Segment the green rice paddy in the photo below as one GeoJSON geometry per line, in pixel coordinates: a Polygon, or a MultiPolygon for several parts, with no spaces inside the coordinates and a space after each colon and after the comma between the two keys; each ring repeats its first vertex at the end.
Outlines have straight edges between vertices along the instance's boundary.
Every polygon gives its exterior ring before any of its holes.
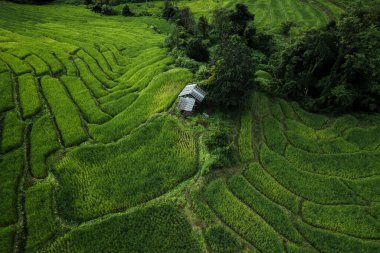
{"type": "MultiPolygon", "coordinates": [[[[179,91],[194,78],[189,70],[174,67],[172,58],[168,57],[163,42],[172,25],[157,17],[107,17],[92,13],[83,6],[56,4],[31,6],[0,2],[0,252],[380,252],[380,115],[344,115],[337,117],[313,114],[305,111],[296,103],[268,97],[256,92],[236,124],[236,141],[240,160],[235,167],[207,174],[202,170],[207,154],[202,142],[202,133],[210,130],[175,115],[173,107],[179,91]],[[162,33],[155,32],[151,25],[157,26],[162,33]]],[[[294,21],[300,31],[327,23],[331,15],[337,16],[344,11],[330,1],[256,0],[244,1],[255,14],[258,28],[270,32],[277,32],[283,21],[294,21]]],[[[179,1],[178,6],[190,6],[197,16],[210,14],[213,8],[221,6],[232,8],[236,1],[196,1],[179,1]]],[[[146,4],[131,4],[132,10],[158,12],[163,1],[156,1],[146,4]]]]}

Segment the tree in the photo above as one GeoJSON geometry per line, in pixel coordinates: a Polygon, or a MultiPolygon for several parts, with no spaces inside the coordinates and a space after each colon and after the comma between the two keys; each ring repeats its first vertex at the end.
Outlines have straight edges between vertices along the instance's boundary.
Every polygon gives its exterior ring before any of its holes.
{"type": "Polygon", "coordinates": [[[132,12],[127,4],[125,4],[122,10],[122,15],[125,16],[133,16],[136,15],[132,12]]]}
{"type": "Polygon", "coordinates": [[[177,12],[177,24],[185,28],[187,31],[192,32],[194,31],[195,26],[195,22],[193,14],[190,9],[189,7],[184,7],[177,12]]]}
{"type": "Polygon", "coordinates": [[[198,21],[196,31],[199,37],[200,36],[202,38],[206,38],[208,37],[208,33],[210,28],[207,18],[203,16],[201,16],[198,21]]]}
{"type": "Polygon", "coordinates": [[[197,38],[191,38],[188,42],[186,48],[186,52],[187,56],[197,61],[204,62],[208,61],[209,57],[209,53],[207,48],[203,45],[201,40],[197,38]]]}
{"type": "Polygon", "coordinates": [[[229,19],[230,13],[231,13],[228,9],[224,8],[220,8],[214,10],[212,18],[212,23],[213,29],[211,32],[212,39],[214,42],[223,40],[231,35],[231,29],[232,31],[231,23],[229,19]]]}
{"type": "Polygon", "coordinates": [[[278,92],[282,95],[301,101],[306,108],[315,111],[344,111],[355,110],[380,111],[380,58],[380,35],[379,20],[380,8],[352,10],[346,14],[336,23],[331,23],[322,29],[309,31],[297,42],[283,52],[275,74],[278,81],[278,92]]]}
{"type": "Polygon", "coordinates": [[[175,7],[171,0],[165,0],[163,9],[162,13],[162,17],[166,19],[166,20],[170,20],[174,18],[176,16],[178,9],[179,8],[175,7]]]}
{"type": "Polygon", "coordinates": [[[238,107],[245,103],[250,90],[253,89],[255,68],[251,56],[251,51],[240,37],[235,35],[221,42],[221,44],[217,45],[211,56],[212,65],[211,70],[211,75],[208,80],[209,98],[214,102],[226,108],[238,107]]]}
{"type": "Polygon", "coordinates": [[[248,24],[254,20],[254,14],[250,13],[247,6],[243,4],[239,3],[235,5],[235,10],[230,14],[229,18],[232,23],[232,25],[234,32],[240,36],[243,36],[248,24]]]}

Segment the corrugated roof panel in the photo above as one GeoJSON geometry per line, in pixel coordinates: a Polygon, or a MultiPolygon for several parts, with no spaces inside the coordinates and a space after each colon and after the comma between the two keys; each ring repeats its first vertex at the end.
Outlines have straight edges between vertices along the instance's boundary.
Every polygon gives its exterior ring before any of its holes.
{"type": "Polygon", "coordinates": [[[190,95],[196,99],[197,101],[202,102],[205,97],[207,93],[200,88],[199,88],[197,84],[190,84],[186,86],[185,87],[181,92],[179,95],[179,97],[182,97],[190,95]]]}
{"type": "Polygon", "coordinates": [[[189,112],[193,110],[195,103],[195,99],[193,98],[187,98],[187,97],[185,98],[181,97],[180,100],[179,105],[179,109],[185,111],[189,111],[189,112]]]}

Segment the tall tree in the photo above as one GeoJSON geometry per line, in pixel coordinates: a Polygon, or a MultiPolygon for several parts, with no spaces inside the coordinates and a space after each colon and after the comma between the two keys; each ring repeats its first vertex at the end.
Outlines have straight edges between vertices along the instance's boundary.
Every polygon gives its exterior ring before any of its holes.
{"type": "Polygon", "coordinates": [[[247,97],[253,87],[254,79],[255,67],[250,53],[251,51],[246,45],[242,38],[235,35],[221,42],[212,53],[212,60],[211,75],[208,80],[209,96],[212,101],[226,108],[231,108],[238,107],[245,103],[247,97]]]}

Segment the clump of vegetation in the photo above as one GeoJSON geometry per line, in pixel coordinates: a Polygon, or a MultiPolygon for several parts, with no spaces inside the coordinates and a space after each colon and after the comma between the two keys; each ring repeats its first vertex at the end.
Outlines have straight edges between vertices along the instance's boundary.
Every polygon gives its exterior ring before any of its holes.
{"type": "Polygon", "coordinates": [[[130,9],[128,5],[127,4],[125,5],[124,6],[122,10],[122,15],[125,16],[133,16],[135,15],[130,9]]]}
{"type": "Polygon", "coordinates": [[[210,159],[206,162],[206,166],[207,170],[215,170],[223,168],[230,166],[237,161],[237,154],[236,150],[237,150],[229,131],[229,128],[221,122],[216,122],[210,129],[209,133],[205,136],[203,141],[207,148],[210,154],[210,159]]]}
{"type": "Polygon", "coordinates": [[[296,100],[301,101],[302,105],[308,109],[315,111],[344,111],[359,110],[380,112],[380,68],[380,25],[379,21],[380,5],[375,5],[371,8],[361,8],[348,11],[337,23],[332,22],[322,29],[309,31],[300,39],[283,52],[275,73],[277,80],[277,93],[296,100]]]}
{"type": "Polygon", "coordinates": [[[253,23],[254,19],[254,15],[250,13],[247,6],[243,4],[236,4],[235,9],[231,10],[223,8],[214,10],[212,17],[212,21],[210,24],[207,18],[202,16],[196,22],[190,9],[187,7],[180,9],[175,6],[170,1],[166,1],[163,9],[162,16],[167,19],[175,23],[176,27],[166,40],[167,45],[178,57],[178,61],[182,67],[189,67],[201,80],[205,87],[209,91],[208,99],[223,108],[238,108],[246,102],[247,95],[253,87],[255,82],[254,75],[256,67],[259,63],[253,55],[253,50],[265,50],[269,51],[269,49],[262,46],[258,47],[258,42],[270,38],[257,33],[253,23]]]}

